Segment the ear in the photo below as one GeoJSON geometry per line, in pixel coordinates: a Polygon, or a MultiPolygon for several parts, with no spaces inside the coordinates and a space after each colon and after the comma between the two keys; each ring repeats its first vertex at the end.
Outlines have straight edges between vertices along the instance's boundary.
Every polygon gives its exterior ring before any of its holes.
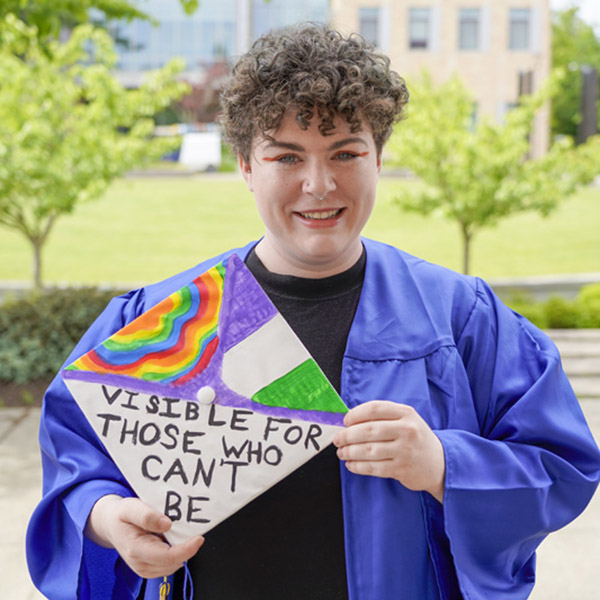
{"type": "Polygon", "coordinates": [[[382,152],[379,152],[377,156],[376,163],[378,176],[381,172],[382,166],[382,152]]]}
{"type": "Polygon", "coordinates": [[[253,192],[252,173],[250,163],[245,161],[241,154],[238,154],[238,162],[240,170],[249,190],[249,191],[253,192]]]}

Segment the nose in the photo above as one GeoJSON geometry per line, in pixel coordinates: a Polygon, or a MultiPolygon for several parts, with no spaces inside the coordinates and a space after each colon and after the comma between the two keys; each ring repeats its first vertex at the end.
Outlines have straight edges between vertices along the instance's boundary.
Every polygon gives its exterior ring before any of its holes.
{"type": "Polygon", "coordinates": [[[335,179],[327,164],[320,160],[315,160],[308,163],[304,174],[303,185],[303,192],[311,195],[319,200],[323,200],[328,194],[336,189],[335,179]]]}

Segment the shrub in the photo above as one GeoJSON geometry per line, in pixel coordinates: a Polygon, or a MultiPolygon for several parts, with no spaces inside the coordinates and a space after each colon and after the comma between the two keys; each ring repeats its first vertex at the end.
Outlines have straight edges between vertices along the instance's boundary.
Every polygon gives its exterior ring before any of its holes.
{"type": "Polygon", "coordinates": [[[586,286],[581,290],[576,299],[576,303],[578,316],[578,326],[582,328],[600,328],[600,282],[586,286]]]}
{"type": "Polygon", "coordinates": [[[0,381],[21,384],[54,375],[59,369],[77,342],[113,296],[120,292],[112,291],[101,291],[94,288],[68,288],[49,290],[16,300],[9,301],[0,306],[0,381]]]}
{"type": "Polygon", "coordinates": [[[542,302],[536,302],[526,295],[520,294],[511,296],[505,303],[511,308],[525,317],[537,326],[543,329],[600,328],[600,283],[583,286],[575,300],[568,300],[558,296],[553,296],[542,302]]]}
{"type": "Polygon", "coordinates": [[[547,327],[551,329],[566,329],[577,328],[579,320],[575,303],[558,296],[551,296],[544,304],[544,310],[546,317],[547,327]]]}
{"type": "Polygon", "coordinates": [[[515,294],[506,301],[506,304],[515,311],[526,318],[538,327],[543,329],[548,328],[547,318],[545,313],[544,306],[540,303],[533,302],[530,297],[524,294],[515,294]]]}

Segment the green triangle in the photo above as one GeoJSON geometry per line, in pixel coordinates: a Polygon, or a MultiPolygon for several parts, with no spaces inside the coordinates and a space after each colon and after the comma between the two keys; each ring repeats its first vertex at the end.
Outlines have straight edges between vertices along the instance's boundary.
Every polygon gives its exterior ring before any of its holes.
{"type": "Polygon", "coordinates": [[[336,413],[347,413],[348,409],[313,359],[308,359],[288,373],[257,392],[252,396],[252,400],[264,405],[282,407],[299,410],[307,410],[336,413]]]}

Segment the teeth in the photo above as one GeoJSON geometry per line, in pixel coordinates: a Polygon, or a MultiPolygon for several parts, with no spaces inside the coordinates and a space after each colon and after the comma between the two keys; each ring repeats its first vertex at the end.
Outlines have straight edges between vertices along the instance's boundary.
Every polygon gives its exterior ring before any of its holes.
{"type": "Polygon", "coordinates": [[[300,213],[302,217],[309,219],[320,220],[331,218],[335,216],[341,212],[341,208],[336,210],[305,213],[300,213]]]}

